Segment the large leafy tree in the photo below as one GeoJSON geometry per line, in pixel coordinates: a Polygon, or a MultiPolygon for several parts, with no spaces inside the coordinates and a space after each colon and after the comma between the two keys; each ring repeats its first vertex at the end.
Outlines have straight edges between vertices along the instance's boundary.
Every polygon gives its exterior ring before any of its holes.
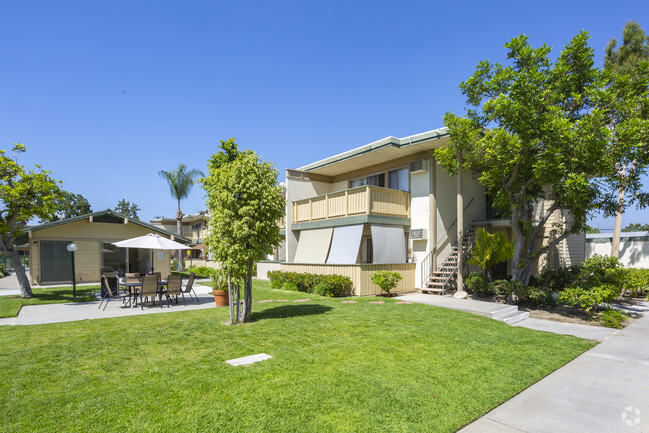
{"type": "Polygon", "coordinates": [[[641,176],[645,174],[649,158],[649,38],[637,22],[631,21],[624,26],[622,42],[619,46],[616,39],[611,40],[605,50],[604,66],[609,75],[609,85],[611,92],[609,125],[612,132],[611,153],[614,159],[615,171],[608,179],[608,183],[617,194],[612,206],[606,207],[606,214],[615,214],[615,221],[611,252],[611,256],[618,257],[623,213],[628,206],[634,203],[644,207],[647,203],[647,197],[641,190],[641,176]]]}
{"type": "MultiPolygon", "coordinates": [[[[169,185],[172,197],[177,200],[178,207],[176,216],[177,224],[177,234],[182,237],[182,222],[183,214],[180,205],[181,200],[187,198],[196,180],[205,174],[197,169],[188,169],[182,162],[175,170],[165,171],[163,170],[159,171],[159,175],[166,180],[169,185]]],[[[182,257],[182,251],[178,249],[178,257],[179,259],[178,270],[183,271],[184,269],[182,257]]]]}
{"type": "Polygon", "coordinates": [[[627,225],[623,230],[622,228],[622,232],[632,232],[645,231],[649,231],[649,223],[642,224],[640,223],[634,223],[627,225]]]}
{"type": "Polygon", "coordinates": [[[279,223],[284,216],[285,208],[285,200],[282,187],[277,182],[278,172],[271,163],[261,160],[257,154],[251,151],[239,151],[233,138],[227,141],[221,141],[221,151],[211,157],[208,166],[208,174],[202,181],[206,194],[209,213],[208,225],[210,229],[206,242],[209,249],[232,279],[244,279],[244,293],[242,307],[239,311],[239,298],[234,301],[237,306],[237,315],[233,315],[233,304],[231,292],[231,323],[250,321],[252,302],[252,279],[253,265],[280,244],[279,223]]]}
{"type": "Polygon", "coordinates": [[[451,144],[434,152],[440,164],[452,174],[470,168],[481,171],[479,180],[494,199],[494,206],[511,216],[514,235],[513,278],[527,284],[534,261],[572,233],[579,233],[585,228],[588,213],[596,207],[600,197],[598,188],[590,181],[608,169],[605,148],[610,136],[605,114],[598,106],[605,83],[604,75],[594,66],[593,51],[587,44],[588,34],[582,31],[567,44],[555,62],[550,59],[551,48],[545,45],[535,49],[528,43],[528,37],[522,35],[507,42],[509,65],[480,61],[472,77],[459,85],[470,107],[463,118],[448,112],[443,119],[450,130],[451,144]],[[550,217],[561,208],[570,212],[564,223],[552,226],[548,244],[542,241],[550,217]],[[545,199],[550,205],[543,207],[537,205],[545,199]]]}
{"type": "Polygon", "coordinates": [[[50,217],[46,219],[41,219],[40,222],[45,222],[58,221],[64,219],[87,214],[92,212],[90,204],[87,199],[80,194],[76,194],[62,190],[60,197],[57,199],[55,207],[55,213],[50,217]]]}
{"type": "Polygon", "coordinates": [[[5,150],[0,150],[0,212],[0,253],[9,257],[16,273],[21,291],[21,297],[28,298],[33,296],[28,278],[19,258],[17,249],[14,243],[19,236],[23,235],[26,223],[36,217],[42,220],[48,220],[55,214],[57,201],[62,197],[58,182],[51,178],[50,172],[42,170],[40,166],[36,166],[37,170],[28,169],[17,163],[17,155],[26,151],[26,147],[19,144],[14,144],[13,151],[13,157],[7,155],[5,150]]]}
{"type": "Polygon", "coordinates": [[[117,212],[130,217],[134,219],[139,220],[137,212],[141,210],[135,203],[131,203],[122,198],[117,204],[114,209],[117,212]]]}

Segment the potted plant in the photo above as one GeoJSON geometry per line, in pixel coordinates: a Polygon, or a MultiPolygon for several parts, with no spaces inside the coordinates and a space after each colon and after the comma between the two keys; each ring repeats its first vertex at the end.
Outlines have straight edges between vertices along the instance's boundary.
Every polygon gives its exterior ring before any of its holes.
{"type": "Polygon", "coordinates": [[[212,293],[214,297],[217,306],[225,306],[229,305],[229,299],[227,278],[224,272],[220,270],[214,270],[210,275],[211,280],[212,284],[212,293]]]}
{"type": "Polygon", "coordinates": [[[386,292],[386,296],[391,296],[390,291],[395,288],[398,284],[403,278],[399,272],[395,271],[379,270],[381,271],[374,272],[371,276],[371,281],[380,287],[382,291],[386,292]]]}

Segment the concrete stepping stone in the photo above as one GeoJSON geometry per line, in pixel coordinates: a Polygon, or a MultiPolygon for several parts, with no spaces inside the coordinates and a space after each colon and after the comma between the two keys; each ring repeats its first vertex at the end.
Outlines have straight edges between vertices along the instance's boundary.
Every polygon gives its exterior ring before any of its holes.
{"type": "Polygon", "coordinates": [[[398,301],[394,303],[399,304],[404,304],[411,305],[412,303],[413,302],[403,301],[398,301]]]}
{"type": "Polygon", "coordinates": [[[273,302],[273,300],[260,300],[256,302],[260,303],[264,303],[273,302]]]}
{"type": "Polygon", "coordinates": [[[353,303],[357,303],[357,301],[342,301],[342,303],[351,303],[349,304],[353,303]]]}
{"type": "Polygon", "coordinates": [[[368,303],[373,304],[384,304],[384,301],[371,301],[368,303]]]}
{"type": "Polygon", "coordinates": [[[296,300],[292,301],[294,302],[307,302],[310,300],[308,299],[298,299],[296,300]]]}
{"type": "Polygon", "coordinates": [[[285,299],[281,299],[283,300],[278,300],[275,302],[289,302],[289,300],[285,299]]]}

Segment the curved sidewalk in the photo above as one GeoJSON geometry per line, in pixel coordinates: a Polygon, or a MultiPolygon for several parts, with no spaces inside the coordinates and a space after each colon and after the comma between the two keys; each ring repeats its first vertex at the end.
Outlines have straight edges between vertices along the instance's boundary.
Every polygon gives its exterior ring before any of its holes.
{"type": "Polygon", "coordinates": [[[649,316],[646,315],[626,328],[613,334],[598,345],[461,430],[460,433],[511,433],[515,432],[540,433],[572,433],[579,432],[598,433],[649,432],[649,316]]]}

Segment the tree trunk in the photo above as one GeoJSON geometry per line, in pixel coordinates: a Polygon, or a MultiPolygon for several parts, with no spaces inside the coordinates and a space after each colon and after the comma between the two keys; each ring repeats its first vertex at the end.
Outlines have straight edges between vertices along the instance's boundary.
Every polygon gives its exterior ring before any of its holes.
{"type": "Polygon", "coordinates": [[[525,239],[519,225],[520,211],[519,207],[515,207],[512,211],[512,227],[515,240],[514,241],[514,252],[512,260],[512,269],[513,279],[517,280],[522,282],[522,258],[525,239]]]}
{"type": "MultiPolygon", "coordinates": [[[[177,234],[182,237],[182,219],[183,215],[180,208],[180,200],[178,200],[178,206],[176,218],[177,220],[177,234]]],[[[182,253],[182,249],[177,251],[178,255],[178,271],[184,271],[184,258],[182,253]]]]}
{"type": "Polygon", "coordinates": [[[614,229],[611,247],[611,257],[619,257],[619,248],[620,242],[622,221],[623,211],[623,207],[625,192],[625,186],[621,185],[618,191],[618,196],[617,203],[618,207],[616,213],[614,229]]]}
{"type": "Polygon", "coordinates": [[[13,249],[8,251],[15,272],[17,277],[20,288],[21,294],[21,298],[33,298],[33,293],[31,289],[31,286],[27,277],[26,272],[20,260],[17,250],[13,249]]]}
{"type": "Polygon", "coordinates": [[[228,291],[229,303],[229,307],[230,325],[236,324],[234,314],[233,293],[230,273],[228,273],[228,291]]]}
{"type": "Polygon", "coordinates": [[[252,300],[252,270],[253,266],[252,263],[248,263],[248,271],[245,279],[244,288],[244,298],[242,316],[242,322],[248,322],[251,320],[252,300]]]}

